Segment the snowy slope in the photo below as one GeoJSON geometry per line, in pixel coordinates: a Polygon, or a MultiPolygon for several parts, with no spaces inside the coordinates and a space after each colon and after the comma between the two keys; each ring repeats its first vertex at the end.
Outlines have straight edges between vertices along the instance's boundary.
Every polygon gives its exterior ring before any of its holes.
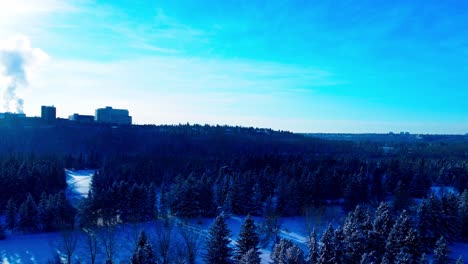
{"type": "Polygon", "coordinates": [[[66,181],[68,186],[66,191],[67,197],[72,204],[72,205],[76,206],[77,202],[81,199],[87,197],[89,191],[92,178],[96,170],[73,170],[65,169],[66,177],[66,181]]]}
{"type": "MultiPolygon", "coordinates": [[[[45,263],[53,257],[54,253],[59,251],[62,235],[59,233],[50,233],[46,234],[40,234],[8,236],[7,240],[0,241],[0,264],[10,264],[17,263],[28,264],[45,263]]],[[[116,233],[118,247],[116,250],[115,263],[129,263],[133,246],[132,241],[136,240],[136,235],[141,229],[145,230],[152,241],[155,241],[155,234],[160,227],[161,229],[162,221],[135,225],[121,225],[116,233]]],[[[292,217],[288,218],[282,218],[282,227],[281,236],[290,239],[304,250],[306,249],[306,231],[307,219],[303,217],[292,217]]],[[[187,224],[193,231],[199,233],[202,241],[206,236],[213,219],[207,218],[200,218],[189,221],[187,224]]],[[[229,227],[232,232],[232,241],[231,245],[234,247],[244,216],[232,216],[226,220],[229,227]]],[[[81,263],[89,263],[89,259],[86,248],[85,238],[81,235],[74,258],[81,263]]],[[[468,259],[468,244],[460,243],[452,245],[452,257],[457,258],[462,254],[466,262],[468,259]]],[[[261,251],[262,264],[271,263],[270,254],[272,248],[263,248],[261,251]]],[[[104,252],[98,253],[97,263],[104,263],[104,252]]],[[[324,225],[316,225],[317,231],[320,235],[323,231],[324,225]]],[[[173,232],[174,241],[178,235],[178,230],[176,226],[173,232]]],[[[201,250],[198,255],[197,263],[203,263],[200,255],[201,250]]],[[[262,218],[255,218],[256,223],[260,223],[262,218]]],[[[203,242],[201,248],[203,248],[203,242]]]]}

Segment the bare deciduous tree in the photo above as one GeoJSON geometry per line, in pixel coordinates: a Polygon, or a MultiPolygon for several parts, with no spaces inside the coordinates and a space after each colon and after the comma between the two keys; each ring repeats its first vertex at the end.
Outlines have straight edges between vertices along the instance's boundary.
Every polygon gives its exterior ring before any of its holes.
{"type": "Polygon", "coordinates": [[[163,264],[169,264],[169,254],[171,247],[171,239],[172,235],[173,223],[169,221],[168,225],[158,226],[156,228],[156,243],[157,243],[156,247],[160,256],[162,263],[163,264]]]}
{"type": "Polygon", "coordinates": [[[198,232],[187,225],[181,225],[179,229],[185,248],[185,252],[187,261],[188,264],[194,264],[195,262],[196,257],[200,247],[200,236],[198,232]]]}
{"type": "Polygon", "coordinates": [[[67,264],[71,264],[71,260],[74,253],[75,252],[78,241],[79,236],[77,232],[75,232],[72,230],[63,230],[61,233],[61,239],[59,248],[65,255],[67,262],[67,264]]]}
{"type": "Polygon", "coordinates": [[[115,253],[116,241],[116,226],[112,224],[110,224],[102,227],[99,231],[99,239],[104,247],[104,251],[106,256],[106,263],[113,263],[113,258],[115,253]]]}
{"type": "Polygon", "coordinates": [[[96,257],[98,250],[98,241],[95,230],[92,228],[85,228],[83,230],[85,234],[86,240],[87,248],[89,251],[90,256],[91,260],[91,264],[94,264],[96,259],[96,257]]]}

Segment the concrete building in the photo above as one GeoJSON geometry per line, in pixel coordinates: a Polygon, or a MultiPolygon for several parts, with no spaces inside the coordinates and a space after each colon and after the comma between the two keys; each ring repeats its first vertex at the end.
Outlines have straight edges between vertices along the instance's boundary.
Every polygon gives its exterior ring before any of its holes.
{"type": "Polygon", "coordinates": [[[56,108],[53,106],[42,106],[41,109],[41,119],[48,122],[52,122],[56,120],[56,108]]]}
{"type": "Polygon", "coordinates": [[[96,110],[95,119],[96,122],[101,123],[107,123],[123,125],[130,125],[132,122],[132,118],[133,117],[129,116],[129,111],[125,109],[114,109],[111,107],[104,107],[106,108],[101,108],[96,110]]]}
{"type": "Polygon", "coordinates": [[[72,121],[74,121],[80,123],[93,123],[95,120],[94,116],[90,115],[81,115],[76,113],[74,114],[69,116],[69,120],[72,121]]]}

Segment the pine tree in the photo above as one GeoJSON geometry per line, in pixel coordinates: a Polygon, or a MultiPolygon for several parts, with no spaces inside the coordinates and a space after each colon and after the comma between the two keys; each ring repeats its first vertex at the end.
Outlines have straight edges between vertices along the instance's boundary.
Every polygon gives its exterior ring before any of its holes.
{"type": "Polygon", "coordinates": [[[239,261],[249,250],[253,249],[256,253],[258,257],[260,255],[259,248],[259,242],[260,242],[258,233],[257,233],[255,224],[253,219],[249,214],[245,220],[241,228],[239,236],[237,243],[236,257],[239,261]]]}
{"type": "Polygon", "coordinates": [[[10,199],[7,204],[7,207],[5,212],[5,216],[6,228],[12,231],[14,231],[16,227],[17,223],[17,209],[15,204],[13,200],[11,199],[10,199]]]}
{"type": "Polygon", "coordinates": [[[413,262],[413,256],[409,253],[403,248],[404,249],[401,249],[399,253],[396,255],[394,263],[397,264],[412,264],[413,262]]]}
{"type": "Polygon", "coordinates": [[[459,256],[459,257],[456,262],[456,264],[464,264],[464,261],[462,256],[459,256]]]}
{"type": "Polygon", "coordinates": [[[382,257],[385,252],[385,242],[388,237],[388,235],[392,229],[394,222],[388,203],[382,202],[379,206],[375,212],[375,217],[372,226],[374,231],[370,233],[370,243],[372,246],[373,250],[375,250],[378,258],[382,257]]]}
{"type": "Polygon", "coordinates": [[[379,236],[385,240],[392,228],[394,222],[393,221],[389,208],[388,204],[384,202],[381,202],[375,213],[375,218],[373,224],[373,229],[379,236]]]}
{"type": "Polygon", "coordinates": [[[321,240],[322,245],[321,245],[319,253],[319,257],[317,263],[320,264],[332,264],[337,263],[337,243],[334,229],[333,228],[330,224],[324,233],[321,240]]]}
{"type": "Polygon", "coordinates": [[[374,264],[378,263],[378,260],[377,255],[375,251],[373,251],[369,253],[364,253],[361,258],[360,264],[374,264]]]}
{"type": "Polygon", "coordinates": [[[441,228],[442,234],[446,240],[450,242],[454,241],[457,237],[460,231],[461,227],[461,219],[458,213],[458,201],[456,196],[452,193],[447,193],[442,196],[441,201],[442,211],[440,216],[442,221],[441,222],[441,228]]]}
{"type": "Polygon", "coordinates": [[[271,254],[271,259],[273,260],[273,264],[303,264],[305,263],[303,251],[296,245],[289,240],[282,238],[279,243],[275,244],[274,248],[271,254]]]}
{"type": "Polygon", "coordinates": [[[250,249],[239,261],[238,263],[241,264],[260,264],[261,260],[258,254],[254,249],[250,249]]]}
{"type": "Polygon", "coordinates": [[[461,231],[461,236],[464,238],[468,238],[468,190],[464,190],[464,191],[458,198],[458,215],[459,213],[462,228],[461,231]]]}
{"type": "Polygon", "coordinates": [[[224,215],[219,215],[215,220],[213,224],[210,229],[208,237],[206,241],[205,248],[206,251],[204,255],[204,259],[207,264],[230,264],[231,262],[232,251],[229,245],[230,241],[231,233],[225,221],[224,215]]]}
{"type": "Polygon", "coordinates": [[[37,226],[37,208],[33,198],[31,194],[29,194],[26,200],[21,206],[19,210],[19,221],[18,225],[20,229],[20,230],[30,232],[35,230],[37,226]]]}
{"type": "Polygon", "coordinates": [[[345,253],[348,260],[354,263],[358,263],[361,259],[364,253],[372,251],[370,243],[370,235],[372,228],[370,213],[368,210],[365,210],[359,206],[357,206],[353,212],[349,213],[341,229],[343,233],[343,241],[345,253]]]}
{"type": "Polygon", "coordinates": [[[308,264],[314,264],[317,262],[319,254],[319,242],[317,238],[317,234],[315,229],[314,228],[309,236],[307,245],[308,247],[307,261],[308,264]]]}
{"type": "Polygon", "coordinates": [[[138,242],[131,259],[131,263],[134,264],[156,264],[156,257],[144,231],[142,231],[139,236],[138,242]]]}
{"type": "Polygon", "coordinates": [[[442,236],[436,243],[435,250],[434,248],[434,253],[433,264],[443,264],[450,263],[451,261],[450,256],[449,258],[450,253],[448,245],[446,239],[442,236]]]}
{"type": "Polygon", "coordinates": [[[429,262],[425,253],[423,253],[420,258],[419,260],[419,264],[429,264],[429,262]]]}
{"type": "Polygon", "coordinates": [[[6,239],[5,228],[1,222],[0,224],[0,240],[2,240],[6,239]]]}
{"type": "Polygon", "coordinates": [[[423,200],[418,207],[417,213],[416,224],[419,234],[420,234],[422,246],[424,247],[424,251],[428,252],[428,250],[433,244],[432,239],[433,241],[433,237],[434,231],[432,225],[432,219],[429,204],[426,200],[423,200]]]}
{"type": "Polygon", "coordinates": [[[385,252],[385,257],[390,263],[394,262],[397,255],[402,249],[402,248],[411,244],[414,239],[408,236],[410,233],[414,235],[414,231],[410,231],[412,228],[412,223],[410,218],[406,210],[403,210],[399,217],[396,221],[391,230],[386,243],[385,252]]]}

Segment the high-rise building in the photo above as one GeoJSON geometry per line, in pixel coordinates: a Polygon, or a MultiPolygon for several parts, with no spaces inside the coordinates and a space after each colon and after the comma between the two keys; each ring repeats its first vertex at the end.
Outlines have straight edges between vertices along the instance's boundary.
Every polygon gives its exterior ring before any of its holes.
{"type": "Polygon", "coordinates": [[[53,106],[42,106],[41,109],[41,118],[46,121],[48,122],[55,121],[56,119],[56,108],[53,106]]]}
{"type": "Polygon", "coordinates": [[[133,117],[129,116],[129,111],[125,109],[114,109],[111,107],[104,107],[106,108],[101,108],[96,110],[95,119],[96,122],[101,123],[107,123],[123,125],[130,125],[132,122],[132,118],[133,117]]]}

